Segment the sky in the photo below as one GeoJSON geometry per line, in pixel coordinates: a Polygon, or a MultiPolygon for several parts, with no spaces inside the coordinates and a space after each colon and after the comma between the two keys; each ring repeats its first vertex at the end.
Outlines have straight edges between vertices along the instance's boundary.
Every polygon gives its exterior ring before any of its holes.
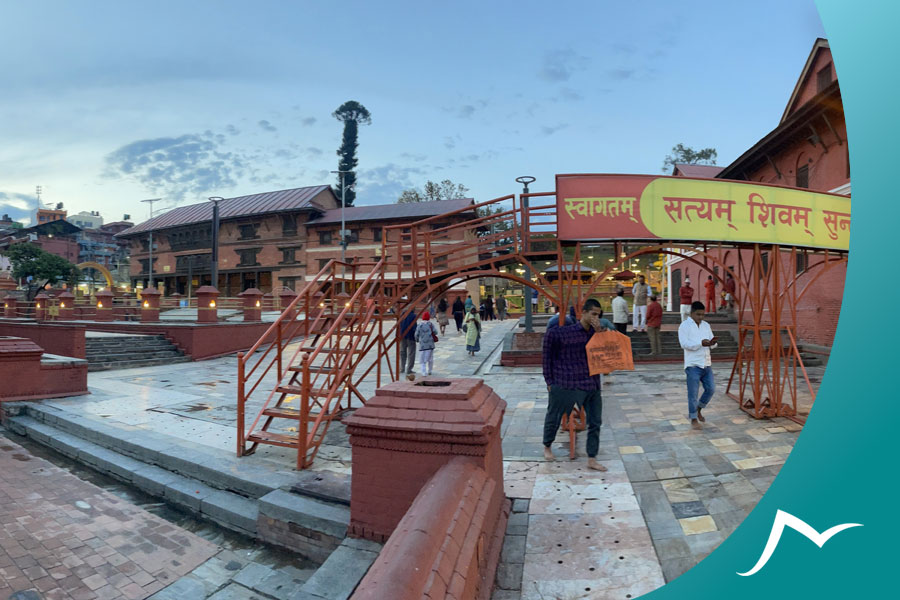
{"type": "Polygon", "coordinates": [[[335,182],[342,125],[330,114],[346,100],[358,100],[372,113],[372,123],[359,129],[357,204],[393,203],[404,189],[446,179],[465,185],[478,202],[520,191],[516,176],[536,176],[532,191],[553,191],[555,173],[661,173],[664,159],[675,144],[717,148],[719,165],[727,165],[776,126],[816,38],[825,36],[813,0],[705,1],[480,2],[310,1],[168,1],[141,2],[0,0],[0,77],[0,211],[28,224],[36,210],[35,186],[42,185],[44,204],[63,203],[69,214],[97,210],[110,222],[129,214],[136,223],[148,218],[147,198],[161,198],[154,210],[226,197],[335,182]]]}

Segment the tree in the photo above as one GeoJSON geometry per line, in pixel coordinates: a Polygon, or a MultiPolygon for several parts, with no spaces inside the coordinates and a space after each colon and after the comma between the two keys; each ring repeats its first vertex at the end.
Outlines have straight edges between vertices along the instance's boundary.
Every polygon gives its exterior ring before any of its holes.
{"type": "Polygon", "coordinates": [[[27,299],[31,302],[39,291],[49,284],[64,280],[74,284],[78,276],[78,270],[76,266],[63,258],[48,252],[33,243],[19,243],[11,246],[6,250],[6,255],[12,265],[12,276],[16,279],[23,279],[32,278],[28,286],[27,299]]]}
{"type": "Polygon", "coordinates": [[[339,173],[335,194],[339,199],[344,197],[345,206],[352,206],[355,199],[356,168],[358,163],[356,153],[358,146],[358,125],[371,125],[371,115],[367,109],[357,101],[350,100],[341,105],[331,116],[344,123],[342,142],[337,154],[340,158],[338,167],[339,171],[347,171],[343,175],[339,173]]]}
{"type": "Polygon", "coordinates": [[[425,183],[423,191],[413,187],[403,191],[398,199],[398,203],[425,202],[467,198],[469,189],[461,184],[455,184],[450,180],[444,180],[439,183],[436,183],[429,180],[425,183]]]}
{"type": "Polygon", "coordinates": [[[672,148],[672,153],[666,156],[664,163],[662,168],[663,172],[667,172],[674,167],[675,163],[684,164],[695,164],[716,165],[717,153],[716,148],[706,148],[696,151],[690,147],[686,147],[681,142],[672,148]]]}

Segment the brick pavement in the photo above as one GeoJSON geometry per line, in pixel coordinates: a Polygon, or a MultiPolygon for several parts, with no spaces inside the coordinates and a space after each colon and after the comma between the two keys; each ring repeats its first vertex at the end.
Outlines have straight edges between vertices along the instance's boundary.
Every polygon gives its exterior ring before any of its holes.
{"type": "Polygon", "coordinates": [[[219,551],[216,546],[88,483],[44,460],[33,456],[9,439],[0,437],[0,599],[30,589],[46,600],[138,599],[147,597],[193,570],[219,551]]]}

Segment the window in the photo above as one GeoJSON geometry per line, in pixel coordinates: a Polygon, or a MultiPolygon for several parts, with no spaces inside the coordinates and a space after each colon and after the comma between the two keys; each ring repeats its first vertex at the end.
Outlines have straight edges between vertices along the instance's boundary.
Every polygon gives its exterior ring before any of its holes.
{"type": "Polygon", "coordinates": [[[808,267],[808,255],[804,252],[798,252],[796,256],[796,274],[800,274],[805,271],[808,267]]]}
{"type": "Polygon", "coordinates": [[[292,290],[296,290],[296,282],[302,278],[296,277],[280,277],[279,280],[282,286],[292,290]]]}
{"type": "Polygon", "coordinates": [[[817,92],[823,91],[832,81],[832,63],[829,62],[825,67],[818,71],[817,76],[817,92]]]}
{"type": "Polygon", "coordinates": [[[319,244],[324,246],[325,245],[332,245],[332,231],[319,231],[319,244]]]}
{"type": "Polygon", "coordinates": [[[763,278],[768,271],[768,258],[769,256],[767,252],[761,254],[761,270],[758,277],[763,278]]]}
{"type": "Polygon", "coordinates": [[[240,259],[238,266],[242,267],[253,266],[257,266],[261,263],[257,263],[257,255],[261,248],[253,248],[251,249],[245,249],[235,250],[240,259]]]}
{"type": "Polygon", "coordinates": [[[347,243],[359,243],[359,232],[358,228],[353,230],[348,230],[346,236],[347,234],[347,243]]]}
{"type": "Polygon", "coordinates": [[[258,224],[247,224],[243,225],[239,225],[240,237],[241,240],[257,239],[259,237],[257,234],[258,224]]]}
{"type": "Polygon", "coordinates": [[[373,230],[373,238],[375,242],[381,242],[382,240],[382,235],[383,231],[381,227],[375,227],[373,230]]]}
{"type": "Polygon", "coordinates": [[[796,187],[801,188],[809,188],[809,170],[808,165],[803,165],[797,169],[796,187]]]}
{"type": "Polygon", "coordinates": [[[282,236],[293,236],[297,234],[296,215],[290,214],[288,215],[282,215],[282,236]]]}
{"type": "Polygon", "coordinates": [[[282,248],[281,250],[283,254],[282,259],[282,264],[291,264],[296,263],[296,258],[295,254],[297,249],[295,248],[282,248]]]}
{"type": "Polygon", "coordinates": [[[319,268],[319,272],[320,271],[325,268],[325,267],[329,262],[332,259],[318,259],[319,268]]]}

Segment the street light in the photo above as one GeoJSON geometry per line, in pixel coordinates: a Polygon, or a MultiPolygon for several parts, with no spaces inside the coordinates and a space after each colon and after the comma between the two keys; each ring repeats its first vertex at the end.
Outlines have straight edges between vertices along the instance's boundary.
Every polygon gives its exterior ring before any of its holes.
{"type": "Polygon", "coordinates": [[[209,201],[213,203],[212,232],[211,271],[211,285],[218,290],[218,247],[219,225],[219,203],[225,199],[221,197],[210,197],[209,201]]]}
{"type": "MultiPolygon", "coordinates": [[[[149,233],[149,264],[148,268],[149,274],[149,282],[148,287],[154,287],[153,270],[153,230],[151,229],[149,233]]],[[[141,202],[149,203],[150,207],[150,219],[152,222],[153,216],[153,203],[162,199],[160,198],[149,199],[141,200],[141,202]]]]}
{"type": "MultiPolygon", "coordinates": [[[[529,192],[528,185],[537,179],[532,176],[520,176],[514,180],[523,185],[523,190],[521,198],[523,226],[528,217],[528,212],[529,200],[527,196],[529,192]]],[[[533,333],[532,314],[532,300],[534,292],[529,290],[530,295],[526,298],[524,303],[525,315],[525,333],[533,333]]],[[[526,230],[523,242],[523,252],[527,253],[529,250],[529,240],[530,232],[526,230]]],[[[526,281],[531,279],[531,271],[530,262],[525,266],[526,274],[526,281]]],[[[529,289],[526,285],[525,290],[529,289]]]]}

